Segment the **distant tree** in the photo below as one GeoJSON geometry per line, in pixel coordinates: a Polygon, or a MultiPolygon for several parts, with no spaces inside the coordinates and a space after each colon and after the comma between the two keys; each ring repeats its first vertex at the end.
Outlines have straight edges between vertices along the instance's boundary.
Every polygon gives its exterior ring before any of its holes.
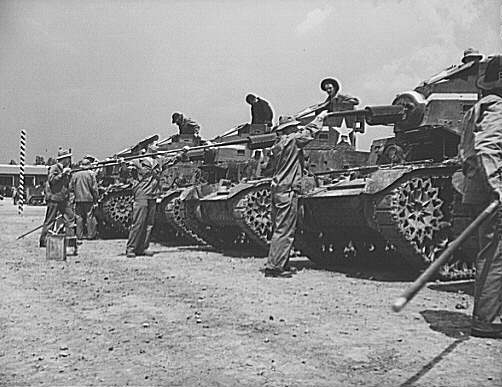
{"type": "Polygon", "coordinates": [[[9,163],[9,165],[17,165],[17,162],[15,160],[11,159],[9,163]]]}
{"type": "Polygon", "coordinates": [[[49,157],[46,163],[46,165],[51,166],[49,165],[53,165],[57,163],[57,160],[51,157],[49,157]]]}
{"type": "Polygon", "coordinates": [[[44,165],[46,164],[45,161],[44,157],[39,155],[36,155],[35,160],[35,165],[44,165]]]}

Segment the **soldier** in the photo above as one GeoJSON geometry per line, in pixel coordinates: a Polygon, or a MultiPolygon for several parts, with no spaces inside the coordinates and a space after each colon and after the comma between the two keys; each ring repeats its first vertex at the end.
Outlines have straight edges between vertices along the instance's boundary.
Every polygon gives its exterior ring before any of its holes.
{"type": "MultiPolygon", "coordinates": [[[[463,129],[459,152],[463,162],[463,170],[465,177],[463,202],[471,207],[477,215],[493,199],[502,199],[502,56],[495,56],[488,62],[485,72],[478,78],[477,85],[482,91],[483,97],[466,113],[463,123],[463,129]]],[[[494,323],[502,311],[502,257],[501,224],[502,211],[499,206],[498,212],[482,224],[478,230],[479,252],[476,258],[476,277],[471,335],[478,337],[502,338],[502,325],[494,323]]]]}
{"type": "Polygon", "coordinates": [[[69,186],[71,170],[71,151],[59,148],[57,159],[57,163],[53,165],[49,168],[48,177],[45,187],[45,197],[47,206],[45,219],[43,225],[39,243],[40,247],[46,247],[46,238],[48,231],[54,224],[58,213],[62,215],[64,220],[66,236],[74,236],[74,214],[69,202],[69,186]]]}
{"type": "MultiPolygon", "coordinates": [[[[324,102],[325,106],[316,110],[315,114],[319,114],[322,111],[326,110],[329,112],[341,111],[354,109],[354,106],[359,104],[359,99],[348,95],[338,94],[340,86],[337,80],[333,78],[327,78],[322,80],[320,85],[321,89],[327,93],[327,97],[324,102]]],[[[353,129],[348,134],[351,146],[355,146],[355,139],[353,129]]],[[[352,128],[354,127],[354,118],[348,117],[344,119],[346,120],[348,126],[352,128]]],[[[343,118],[339,118],[339,125],[337,122],[336,126],[341,126],[343,118]]],[[[338,144],[338,138],[336,142],[338,144]]]]}
{"type": "Polygon", "coordinates": [[[314,139],[314,135],[322,129],[323,120],[327,113],[323,111],[315,119],[302,130],[297,130],[300,122],[291,117],[281,117],[277,126],[273,129],[279,136],[277,142],[271,149],[271,160],[273,167],[273,174],[271,186],[272,196],[272,210],[273,232],[267,262],[264,270],[266,277],[282,277],[287,278],[291,277],[291,272],[287,268],[290,252],[293,245],[296,226],[298,206],[298,194],[303,173],[303,147],[314,139]]]}
{"type": "MultiPolygon", "coordinates": [[[[84,229],[86,229],[86,233],[87,239],[95,239],[97,223],[94,213],[94,207],[98,200],[98,188],[95,173],[87,168],[86,169],[73,173],[70,182],[70,191],[74,193],[76,224],[76,233],[77,239],[82,240],[84,237],[84,229]]],[[[89,166],[90,162],[88,158],[84,158],[81,162],[81,167],[85,168],[89,166]]]]}
{"type": "Polygon", "coordinates": [[[265,100],[252,94],[248,94],[246,97],[246,101],[251,107],[251,124],[265,124],[268,126],[272,126],[273,116],[273,112],[271,108],[269,103],[265,100]]]}
{"type": "Polygon", "coordinates": [[[321,89],[327,93],[327,97],[324,102],[328,105],[315,111],[318,115],[321,111],[326,110],[329,112],[348,110],[349,108],[343,105],[348,105],[353,106],[359,104],[359,99],[355,97],[339,94],[338,93],[340,86],[337,80],[333,78],[327,78],[322,80],[320,85],[321,89]]]}
{"type": "Polygon", "coordinates": [[[196,121],[188,117],[184,117],[183,113],[176,112],[172,114],[172,123],[177,125],[179,129],[179,135],[187,134],[191,134],[197,137],[199,136],[200,126],[196,121]]]}
{"type": "MultiPolygon", "coordinates": [[[[156,204],[156,198],[160,190],[160,180],[162,171],[179,160],[179,156],[159,160],[146,154],[145,157],[131,162],[131,173],[133,181],[133,187],[134,199],[132,217],[132,222],[126,247],[126,257],[133,258],[139,255],[149,256],[153,256],[153,252],[148,249],[155,218],[156,204]]],[[[152,152],[153,148],[148,151],[152,152]]]]}

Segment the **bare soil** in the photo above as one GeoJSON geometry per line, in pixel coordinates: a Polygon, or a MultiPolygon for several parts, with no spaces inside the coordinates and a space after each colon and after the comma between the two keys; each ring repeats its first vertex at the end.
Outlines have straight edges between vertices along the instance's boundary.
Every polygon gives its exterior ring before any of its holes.
{"type": "Polygon", "coordinates": [[[292,279],[265,278],[258,270],[264,265],[264,258],[231,256],[198,247],[170,247],[154,244],[155,257],[129,259],[124,256],[125,240],[101,240],[84,242],[77,257],[70,256],[66,262],[45,260],[45,250],[37,247],[38,232],[16,242],[16,236],[42,223],[45,207],[26,207],[24,215],[19,215],[8,199],[0,202],[0,385],[88,385],[111,386],[134,385],[199,386],[502,386],[502,341],[472,338],[469,334],[472,303],[471,286],[440,286],[424,289],[401,314],[391,313],[390,304],[409,284],[413,277],[402,274],[372,269],[351,268],[332,271],[318,269],[305,258],[295,258],[292,263],[300,270],[292,279]]]}

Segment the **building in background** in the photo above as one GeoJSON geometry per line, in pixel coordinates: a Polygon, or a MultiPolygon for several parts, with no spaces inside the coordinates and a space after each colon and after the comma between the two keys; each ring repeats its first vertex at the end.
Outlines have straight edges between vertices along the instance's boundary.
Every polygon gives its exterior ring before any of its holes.
{"type": "MultiPolygon", "coordinates": [[[[25,199],[27,204],[41,204],[41,199],[43,202],[43,187],[47,179],[48,166],[44,165],[25,165],[25,199]]],[[[10,197],[12,197],[14,193],[14,189],[17,189],[19,182],[20,165],[0,164],[0,195],[10,197]]]]}

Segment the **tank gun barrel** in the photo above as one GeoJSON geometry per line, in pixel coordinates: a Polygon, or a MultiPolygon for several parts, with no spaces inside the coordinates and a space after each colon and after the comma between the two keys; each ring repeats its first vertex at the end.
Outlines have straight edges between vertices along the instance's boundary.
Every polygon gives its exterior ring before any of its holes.
{"type": "Polygon", "coordinates": [[[375,105],[371,106],[367,106],[363,109],[339,111],[328,113],[326,117],[339,117],[360,116],[364,116],[365,120],[368,125],[389,125],[403,121],[406,117],[406,107],[402,105],[375,105]]]}

